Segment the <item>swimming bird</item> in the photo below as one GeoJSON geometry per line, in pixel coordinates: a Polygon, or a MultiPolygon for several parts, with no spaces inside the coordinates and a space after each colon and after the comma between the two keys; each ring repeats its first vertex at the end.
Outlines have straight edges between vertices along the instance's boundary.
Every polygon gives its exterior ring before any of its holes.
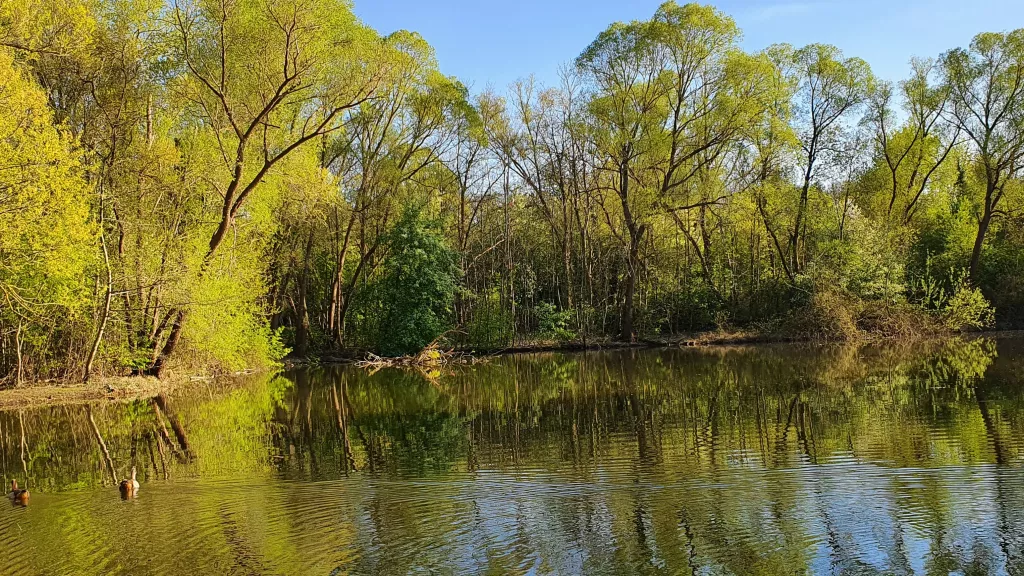
{"type": "Polygon", "coordinates": [[[30,495],[28,490],[24,489],[19,489],[18,486],[17,481],[12,479],[11,484],[11,491],[8,495],[9,499],[14,503],[23,505],[27,505],[30,495]]]}
{"type": "Polygon", "coordinates": [[[136,478],[136,469],[133,465],[131,473],[131,478],[129,479],[122,480],[119,485],[119,490],[122,498],[127,499],[134,498],[139,489],[139,484],[136,478]]]}

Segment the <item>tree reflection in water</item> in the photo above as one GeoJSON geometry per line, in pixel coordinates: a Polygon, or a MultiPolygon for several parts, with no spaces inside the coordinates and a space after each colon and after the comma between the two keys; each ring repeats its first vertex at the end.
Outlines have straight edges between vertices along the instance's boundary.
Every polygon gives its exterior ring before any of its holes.
{"type": "Polygon", "coordinates": [[[1024,431],[1024,341],[966,339],[909,346],[857,347],[784,346],[513,356],[437,374],[384,370],[371,374],[351,367],[307,369],[236,381],[206,383],[147,401],[0,413],[0,447],[5,484],[15,476],[33,491],[31,506],[0,513],[0,536],[13,554],[0,562],[2,573],[402,573],[429,568],[448,573],[640,573],[763,574],[815,573],[918,574],[1010,574],[1024,571],[1024,480],[1020,468],[1024,431]],[[135,465],[145,488],[132,502],[121,503],[113,484],[135,465]]]}

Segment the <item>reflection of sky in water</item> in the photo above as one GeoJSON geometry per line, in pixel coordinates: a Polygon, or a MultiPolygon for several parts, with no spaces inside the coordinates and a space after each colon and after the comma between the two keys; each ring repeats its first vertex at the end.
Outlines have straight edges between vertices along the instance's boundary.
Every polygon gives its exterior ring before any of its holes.
{"type": "Polygon", "coordinates": [[[366,555],[352,567],[373,571],[386,569],[388,559],[408,554],[413,562],[453,567],[458,572],[476,572],[497,559],[507,568],[565,573],[617,573],[624,569],[647,571],[675,568],[681,552],[702,572],[716,573],[742,570],[748,557],[727,544],[755,549],[764,557],[791,546],[807,552],[807,565],[812,573],[912,574],[928,572],[934,551],[953,558],[958,566],[984,566],[990,574],[1007,573],[1004,553],[1014,554],[1002,531],[1020,530],[1015,510],[1001,510],[998,503],[1022,492],[1018,471],[984,467],[976,469],[953,467],[925,470],[897,470],[846,461],[799,470],[780,470],[724,476],[713,484],[636,485],[616,484],[601,486],[541,480],[524,483],[499,472],[482,472],[469,479],[439,484],[411,483],[373,483],[365,487],[372,494],[358,505],[364,509],[377,499],[400,500],[426,506],[442,501],[447,512],[418,524],[418,528],[432,528],[441,536],[426,543],[409,541],[386,545],[370,520],[360,528],[364,538],[359,547],[366,555]],[[686,543],[683,526],[673,526],[674,540],[661,542],[656,523],[690,514],[691,504],[710,505],[725,500],[740,501],[741,519],[710,539],[704,536],[727,520],[728,510],[711,512],[692,528],[693,542],[686,543]],[[775,518],[777,502],[760,492],[768,483],[782,484],[797,506],[787,514],[791,525],[784,526],[775,518]],[[917,491],[936,491],[945,497],[943,519],[913,502],[917,491]],[[616,511],[625,499],[632,508],[630,543],[623,542],[616,511]],[[787,541],[787,533],[803,535],[797,542],[787,541]],[[634,548],[634,557],[624,557],[621,552],[628,547],[634,548]],[[937,541],[944,550],[932,550],[937,541]]]}
{"type": "Polygon", "coordinates": [[[416,375],[331,370],[172,395],[160,420],[148,402],[94,407],[95,432],[81,407],[0,413],[0,460],[5,478],[27,479],[34,494],[29,508],[0,509],[0,573],[7,574],[330,574],[480,573],[515,574],[1011,574],[1022,570],[1024,478],[1020,464],[1024,449],[1024,351],[1018,342],[1002,342],[998,351],[965,345],[883,362],[862,351],[851,357],[838,352],[774,349],[735,353],[661,352],[505,359],[430,382],[416,375]],[[116,473],[138,463],[144,483],[137,501],[120,502],[95,438],[104,435],[116,473]],[[177,432],[187,436],[191,457],[176,443],[177,432]],[[19,434],[26,427],[24,465],[19,434]]]}

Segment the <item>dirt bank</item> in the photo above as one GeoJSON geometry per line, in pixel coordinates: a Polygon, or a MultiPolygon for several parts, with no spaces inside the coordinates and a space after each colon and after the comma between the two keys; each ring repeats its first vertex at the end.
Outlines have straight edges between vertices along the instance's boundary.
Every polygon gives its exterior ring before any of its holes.
{"type": "Polygon", "coordinates": [[[64,405],[103,401],[126,401],[141,398],[150,398],[162,392],[168,392],[187,380],[173,378],[162,380],[152,377],[115,377],[95,380],[85,384],[70,384],[58,382],[44,382],[26,383],[19,387],[0,390],[0,410],[53,405],[64,405]]]}

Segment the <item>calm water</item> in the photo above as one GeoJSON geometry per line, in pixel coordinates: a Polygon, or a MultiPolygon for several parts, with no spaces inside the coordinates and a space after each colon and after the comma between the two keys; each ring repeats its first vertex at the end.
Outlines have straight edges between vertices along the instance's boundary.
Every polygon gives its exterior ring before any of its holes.
{"type": "Polygon", "coordinates": [[[0,463],[6,484],[15,477],[32,490],[29,507],[0,506],[0,574],[1021,574],[1024,567],[1024,340],[963,340],[912,347],[826,348],[783,346],[737,349],[649,351],[509,357],[444,373],[322,368],[229,382],[201,383],[154,401],[0,412],[0,463]],[[142,487],[135,500],[122,501],[115,486],[136,465],[142,487]]]}

